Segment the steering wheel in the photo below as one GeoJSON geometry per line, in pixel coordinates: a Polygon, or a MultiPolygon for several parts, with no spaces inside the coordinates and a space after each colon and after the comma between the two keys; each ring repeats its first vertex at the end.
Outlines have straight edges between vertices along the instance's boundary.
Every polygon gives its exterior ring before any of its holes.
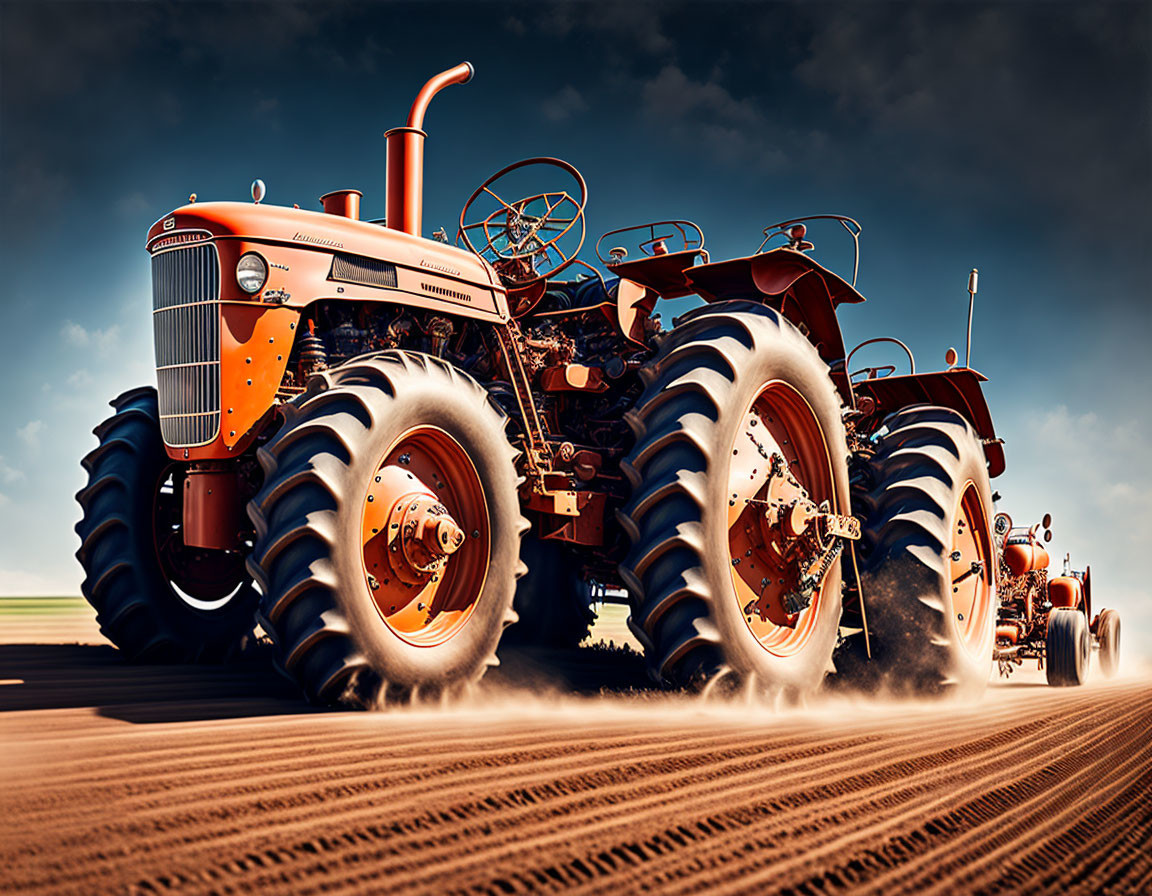
{"type": "MultiPolygon", "coordinates": [[[[475,190],[461,211],[457,242],[490,263],[507,286],[518,289],[555,275],[575,261],[585,239],[585,210],[587,191],[584,179],[575,167],[559,159],[541,157],[528,159],[510,165],[491,176],[475,190]],[[509,175],[534,166],[557,168],[572,182],[567,190],[549,190],[507,202],[503,197],[515,186],[509,175]],[[507,179],[508,185],[498,183],[507,179]]],[[[549,170],[548,177],[555,179],[556,173],[549,170]]],[[[534,178],[540,176],[538,169],[532,173],[534,178]]]]}

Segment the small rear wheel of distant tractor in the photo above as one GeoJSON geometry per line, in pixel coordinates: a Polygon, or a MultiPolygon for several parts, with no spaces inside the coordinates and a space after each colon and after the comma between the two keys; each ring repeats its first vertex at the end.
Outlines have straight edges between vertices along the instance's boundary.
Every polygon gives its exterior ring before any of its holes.
{"type": "Polygon", "coordinates": [[[111,403],[116,412],[95,429],[100,444],[82,460],[89,482],[76,496],[84,514],[75,529],[82,542],[76,555],[85,571],[82,593],[96,611],[102,634],[134,660],[168,663],[219,661],[234,653],[253,628],[256,596],[240,553],[185,547],[182,529],[182,466],[169,461],[161,437],[156,389],[148,387],[127,391],[111,403]]]}
{"type": "Polygon", "coordinates": [[[263,590],[259,621],[275,642],[278,665],[317,703],[370,706],[386,702],[447,697],[478,679],[494,660],[502,629],[513,620],[512,601],[521,565],[518,545],[527,525],[520,513],[515,452],[504,432],[507,419],[478,383],[446,362],[419,353],[391,351],[350,362],[312,377],[305,392],[284,408],[285,424],[259,455],[266,483],[248,507],[258,535],[249,566],[263,590]]]}
{"type": "Polygon", "coordinates": [[[1080,686],[1085,682],[1088,673],[1091,652],[1090,635],[1084,613],[1078,608],[1058,607],[1049,612],[1047,627],[1045,665],[1048,683],[1053,686],[1080,686]]]}
{"type": "Polygon", "coordinates": [[[637,440],[623,467],[633,487],[632,496],[620,518],[633,543],[620,572],[631,592],[631,629],[644,646],[654,678],[676,685],[801,697],[818,689],[830,667],[841,611],[840,548],[822,529],[832,514],[848,512],[847,453],[840,401],[826,366],[808,340],[779,313],[756,303],[733,301],[712,304],[688,313],[662,342],[658,354],[642,372],[646,388],[627,418],[637,440]],[[800,582],[814,557],[822,557],[805,588],[800,582]]]}
{"type": "Polygon", "coordinates": [[[1106,677],[1113,677],[1117,673],[1119,665],[1120,635],[1120,619],[1117,611],[1110,609],[1105,609],[1100,612],[1097,622],[1098,657],[1101,670],[1106,677]]]}
{"type": "Polygon", "coordinates": [[[855,643],[844,664],[848,677],[872,688],[882,686],[895,692],[921,695],[978,694],[986,687],[992,664],[996,610],[994,548],[989,477],[982,446],[968,422],[950,409],[923,405],[904,408],[885,420],[887,431],[877,442],[877,451],[862,480],[862,493],[852,503],[867,514],[860,550],[861,576],[873,659],[863,659],[863,643],[855,643]]]}
{"type": "Polygon", "coordinates": [[[505,631],[501,646],[553,648],[573,648],[580,644],[588,634],[595,619],[588,584],[583,580],[580,560],[569,547],[555,540],[545,540],[529,535],[523,541],[520,553],[528,570],[518,582],[514,605],[518,620],[505,631]]]}

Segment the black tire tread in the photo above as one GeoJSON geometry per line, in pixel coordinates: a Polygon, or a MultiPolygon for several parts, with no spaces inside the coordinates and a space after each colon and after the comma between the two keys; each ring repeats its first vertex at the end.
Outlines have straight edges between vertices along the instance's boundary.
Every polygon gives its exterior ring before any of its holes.
{"type": "MultiPolygon", "coordinates": [[[[310,378],[305,392],[283,407],[284,424],[280,434],[257,452],[265,475],[264,486],[249,504],[248,512],[257,532],[256,544],[247,566],[263,592],[258,618],[261,626],[274,642],[277,667],[300,685],[309,699],[320,704],[370,705],[381,692],[395,691],[395,684],[380,682],[356,644],[348,620],[337,604],[338,578],[329,560],[336,537],[336,510],[342,500],[333,470],[349,463],[359,450],[360,434],[375,423],[375,398],[394,395],[396,376],[415,374],[440,378],[446,389],[471,391],[476,397],[478,411],[496,414],[497,426],[506,426],[506,415],[478,383],[446,362],[417,352],[389,351],[353,360],[310,378]]],[[[476,678],[497,661],[494,650],[481,666],[476,678]]],[[[508,460],[513,464],[520,453],[508,444],[508,460]]],[[[519,535],[528,529],[528,522],[520,517],[519,535]]],[[[509,611],[505,627],[516,619],[509,611]]],[[[408,692],[397,696],[401,699],[416,696],[408,692]]]]}
{"type": "Polygon", "coordinates": [[[724,393],[733,384],[744,360],[771,340],[790,341],[823,366],[812,344],[778,313],[756,302],[733,301],[710,304],[687,313],[661,341],[656,358],[639,371],[645,388],[625,418],[636,440],[621,468],[634,491],[617,518],[633,544],[619,570],[630,593],[631,614],[627,624],[644,648],[652,676],[658,681],[681,687],[701,684],[726,668],[721,634],[710,616],[710,608],[718,598],[702,573],[704,542],[702,523],[707,473],[719,460],[712,456],[707,432],[721,417],[724,393]]]}
{"type": "Polygon", "coordinates": [[[1102,609],[1099,615],[1097,623],[1097,631],[1099,642],[1099,650],[1098,655],[1100,668],[1103,675],[1110,678],[1116,675],[1119,669],[1119,654],[1121,629],[1119,613],[1112,609],[1102,609]]]}
{"type": "Polygon", "coordinates": [[[852,507],[863,522],[861,539],[857,547],[873,659],[865,660],[863,639],[854,637],[841,662],[847,675],[874,687],[882,683],[893,690],[936,695],[983,687],[980,681],[958,677],[946,608],[939,595],[951,587],[948,555],[952,544],[949,521],[954,505],[957,471],[963,442],[979,444],[973,428],[963,417],[950,409],[929,405],[912,405],[890,415],[885,422],[889,432],[878,441],[876,453],[861,476],[854,477],[852,507]],[[903,569],[911,581],[895,595],[884,577],[894,569],[903,569]]]}
{"type": "Polygon", "coordinates": [[[1049,612],[1045,656],[1045,667],[1048,684],[1056,687],[1081,686],[1087,678],[1089,658],[1087,622],[1081,609],[1055,608],[1049,612]],[[1080,661],[1077,665],[1078,653],[1080,661]]]}
{"type": "MultiPolygon", "coordinates": [[[[139,482],[139,473],[156,465],[164,452],[160,431],[157,393],[154,387],[140,387],[126,391],[110,403],[116,413],[93,429],[100,443],[81,462],[90,479],[75,497],[84,513],[74,529],[82,541],[75,555],[86,573],[80,588],[84,597],[95,609],[100,632],[132,660],[179,663],[215,663],[235,655],[253,626],[252,616],[241,607],[222,615],[218,622],[191,630],[165,604],[165,592],[169,587],[152,558],[142,556],[125,509],[145,506],[154,496],[141,492],[154,484],[139,482]]],[[[251,602],[251,597],[238,595],[234,600],[251,602]]]]}

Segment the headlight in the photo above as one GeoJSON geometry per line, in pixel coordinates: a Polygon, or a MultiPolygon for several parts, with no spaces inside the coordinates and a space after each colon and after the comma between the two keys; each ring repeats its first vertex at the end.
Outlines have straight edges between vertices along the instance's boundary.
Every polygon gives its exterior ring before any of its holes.
{"type": "Polygon", "coordinates": [[[259,291],[266,282],[268,271],[267,266],[263,258],[257,254],[252,252],[242,255],[236,266],[236,277],[238,284],[245,292],[253,294],[259,291]]]}

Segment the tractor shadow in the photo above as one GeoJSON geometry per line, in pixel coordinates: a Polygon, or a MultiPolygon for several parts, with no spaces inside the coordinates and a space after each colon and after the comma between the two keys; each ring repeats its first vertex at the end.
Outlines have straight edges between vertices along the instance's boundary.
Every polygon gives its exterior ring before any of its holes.
{"type": "Polygon", "coordinates": [[[595,645],[566,649],[515,647],[502,647],[499,653],[500,665],[488,672],[481,684],[485,690],[490,687],[514,692],[520,690],[535,692],[545,691],[586,696],[594,695],[615,696],[660,690],[649,677],[644,659],[639,653],[628,647],[611,646],[600,643],[595,645]]]}
{"type": "Polygon", "coordinates": [[[270,658],[255,649],[230,664],[215,666],[137,664],[126,661],[116,649],[107,645],[0,644],[0,709],[0,713],[54,709],[92,708],[100,716],[136,723],[180,722],[305,713],[312,711],[292,685],[273,671],[270,658]]]}
{"type": "MultiPolygon", "coordinates": [[[[296,686],[275,672],[269,648],[256,643],[234,662],[222,665],[162,665],[131,663],[110,645],[0,644],[0,713],[60,709],[91,709],[99,716],[137,724],[189,722],[333,712],[337,711],[309,705],[296,686]]],[[[489,671],[482,683],[482,691],[619,695],[653,690],[641,656],[629,648],[601,645],[566,650],[510,648],[500,650],[501,665],[489,671]]]]}

